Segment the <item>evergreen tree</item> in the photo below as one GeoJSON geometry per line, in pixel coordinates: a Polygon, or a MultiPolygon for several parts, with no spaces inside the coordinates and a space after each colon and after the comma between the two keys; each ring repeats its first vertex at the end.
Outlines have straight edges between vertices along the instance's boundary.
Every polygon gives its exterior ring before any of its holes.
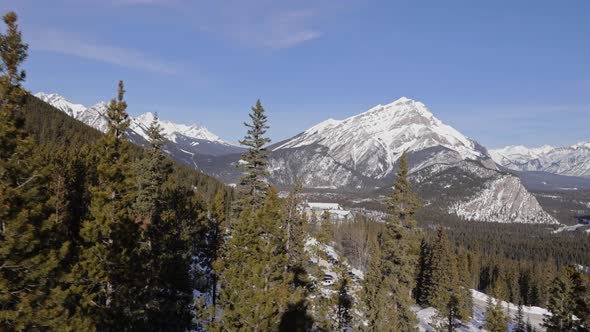
{"type": "MultiPolygon", "coordinates": [[[[144,229],[148,229],[148,226],[156,222],[161,211],[163,186],[172,170],[169,162],[162,152],[162,148],[165,142],[159,122],[156,114],[147,131],[150,146],[145,157],[137,163],[137,195],[134,206],[134,211],[136,212],[138,220],[144,229]]],[[[155,230],[156,226],[151,228],[155,230]]]]}
{"type": "Polygon", "coordinates": [[[473,299],[471,291],[471,280],[468,255],[465,253],[461,253],[457,258],[457,263],[458,281],[454,283],[456,285],[454,289],[456,293],[459,304],[458,319],[464,322],[468,321],[473,316],[473,299]]]}
{"type": "Polygon", "coordinates": [[[419,305],[424,306],[428,306],[430,297],[431,277],[432,272],[431,267],[432,264],[430,260],[432,255],[430,246],[426,239],[422,239],[421,241],[419,258],[417,279],[415,295],[416,301],[419,305]]]}
{"type": "MultiPolygon", "coordinates": [[[[210,240],[210,253],[208,256],[208,261],[207,265],[212,269],[214,262],[222,255],[223,241],[223,237],[225,233],[226,216],[225,205],[225,190],[219,189],[215,196],[212,209],[212,223],[209,236],[210,240]]],[[[210,289],[212,305],[214,309],[215,307],[217,299],[218,277],[212,270],[211,277],[210,289]]]]}
{"type": "Polygon", "coordinates": [[[47,203],[47,183],[43,181],[43,175],[37,161],[32,156],[32,141],[25,130],[23,107],[26,100],[26,94],[21,85],[25,78],[25,72],[19,68],[27,56],[27,45],[23,43],[17,23],[17,15],[12,11],[3,16],[3,20],[6,25],[6,31],[0,35],[0,201],[0,330],[28,330],[46,325],[46,314],[58,314],[50,308],[42,308],[54,284],[48,277],[58,272],[61,258],[58,251],[61,246],[59,242],[52,243],[45,237],[50,235],[55,225],[47,219],[49,213],[47,203]]]}
{"type": "Polygon", "coordinates": [[[75,286],[74,290],[80,297],[79,314],[92,322],[98,330],[109,330],[116,326],[120,329],[131,328],[144,317],[144,305],[136,301],[142,289],[138,275],[142,270],[138,255],[140,232],[131,210],[135,200],[134,193],[132,166],[129,155],[129,144],[125,140],[125,131],[129,124],[122,80],[120,81],[117,98],[113,99],[107,108],[106,115],[109,121],[108,133],[101,137],[95,147],[98,158],[96,183],[91,187],[91,200],[89,218],[83,222],[80,234],[83,242],[80,253],[80,260],[74,270],[75,286]]]}
{"type": "Polygon", "coordinates": [[[570,280],[566,276],[562,275],[557,277],[553,280],[553,285],[550,289],[548,305],[547,308],[552,315],[545,315],[543,325],[546,327],[548,332],[567,331],[573,331],[575,325],[573,317],[575,305],[571,295],[572,286],[570,280]]]}
{"type": "Polygon", "coordinates": [[[389,315],[388,311],[391,307],[388,290],[384,287],[382,270],[381,266],[382,262],[380,240],[381,236],[379,233],[369,236],[369,247],[370,257],[366,274],[365,275],[362,294],[368,323],[368,331],[378,332],[379,331],[394,331],[397,325],[395,321],[396,317],[389,315]]]}
{"type": "MultiPolygon", "coordinates": [[[[446,293],[444,299],[445,302],[440,302],[443,306],[439,308],[437,306],[438,312],[436,318],[438,322],[438,327],[440,331],[446,331],[450,332],[454,331],[463,325],[462,320],[464,321],[468,320],[471,315],[471,308],[465,308],[466,303],[470,306],[471,301],[464,298],[465,295],[458,275],[457,266],[457,260],[451,256],[449,269],[448,271],[449,275],[444,277],[451,281],[446,290],[442,289],[441,291],[446,293]]],[[[434,295],[434,299],[441,301],[444,297],[434,295]]],[[[437,259],[433,257],[432,260],[437,259]]]]}
{"type": "Polygon", "coordinates": [[[450,300],[450,296],[454,286],[453,273],[453,257],[449,247],[448,236],[442,227],[438,227],[437,234],[433,244],[430,261],[431,263],[430,291],[428,301],[428,303],[437,309],[442,310],[446,307],[450,300]]]}
{"type": "Polygon", "coordinates": [[[417,196],[411,191],[408,178],[408,162],[406,153],[403,153],[400,159],[394,189],[389,206],[390,217],[380,233],[377,243],[379,247],[380,262],[371,262],[375,270],[370,269],[369,273],[376,273],[375,277],[370,275],[370,282],[376,282],[376,285],[366,284],[369,289],[367,293],[372,294],[366,298],[371,302],[368,306],[369,326],[371,330],[392,331],[400,330],[409,331],[415,330],[417,322],[415,315],[410,309],[412,302],[412,289],[414,288],[415,276],[414,268],[417,264],[418,249],[417,232],[415,226],[414,216],[419,204],[417,196]]]}
{"type": "MultiPolygon", "coordinates": [[[[281,322],[281,330],[302,331],[308,330],[312,326],[312,321],[308,312],[308,308],[309,304],[307,298],[312,289],[307,273],[315,271],[307,271],[306,266],[308,258],[304,247],[307,235],[305,227],[306,221],[302,213],[300,193],[301,195],[302,188],[301,181],[297,180],[295,186],[286,199],[284,203],[284,208],[283,215],[285,219],[284,223],[285,237],[286,240],[285,247],[287,259],[286,271],[290,279],[289,303],[288,308],[281,322]]],[[[317,270],[316,275],[321,271],[317,270]]]]}
{"type": "Polygon", "coordinates": [[[190,325],[193,317],[194,307],[193,291],[197,288],[196,281],[203,279],[203,274],[194,267],[203,262],[203,254],[207,248],[206,238],[208,231],[209,220],[206,215],[207,210],[203,201],[191,184],[179,183],[175,180],[167,183],[170,187],[163,191],[163,201],[165,202],[159,227],[158,243],[159,250],[154,252],[159,260],[157,267],[158,285],[158,298],[161,299],[159,307],[153,307],[150,323],[146,330],[159,331],[186,331],[190,325]]]}
{"type": "Polygon", "coordinates": [[[191,322],[190,308],[192,288],[191,264],[192,246],[184,237],[200,232],[199,218],[198,213],[204,209],[190,201],[195,194],[177,185],[166,190],[165,185],[172,171],[170,163],[163,153],[164,138],[156,115],[148,129],[148,137],[150,145],[144,158],[137,163],[137,195],[134,206],[136,221],[142,228],[142,243],[140,253],[143,264],[145,291],[141,295],[145,304],[145,316],[142,329],[156,331],[164,329],[182,331],[187,329],[191,322]],[[186,209],[192,209],[187,214],[186,209]]]}
{"type": "Polygon", "coordinates": [[[285,248],[285,234],[281,224],[283,218],[277,192],[270,190],[265,199],[263,206],[257,209],[253,207],[246,206],[242,211],[227,242],[223,256],[214,263],[215,270],[219,277],[221,289],[218,305],[222,306],[219,320],[212,321],[209,328],[213,331],[239,330],[258,331],[278,330],[283,315],[287,309],[288,303],[290,278],[285,270],[287,259],[285,248]]]}
{"type": "Polygon", "coordinates": [[[242,156],[241,166],[244,170],[244,174],[240,177],[240,187],[246,201],[242,205],[253,205],[256,207],[260,207],[263,201],[268,188],[268,184],[266,180],[268,173],[266,169],[268,156],[264,146],[270,142],[270,138],[264,136],[268,127],[266,123],[267,119],[264,109],[259,99],[249,115],[251,123],[243,123],[248,128],[247,135],[239,142],[248,149],[242,156]]]}
{"type": "Polygon", "coordinates": [[[294,276],[294,286],[299,286],[305,280],[305,270],[306,256],[304,246],[306,234],[305,229],[305,219],[301,212],[301,200],[300,195],[303,187],[300,181],[296,181],[294,189],[289,194],[286,200],[284,215],[285,215],[286,246],[287,258],[288,263],[287,268],[294,276]]]}
{"type": "Polygon", "coordinates": [[[527,328],[524,319],[523,305],[519,303],[517,310],[516,316],[515,327],[512,332],[526,332],[527,328]]]}
{"type": "Polygon", "coordinates": [[[485,329],[491,332],[503,332],[507,331],[507,322],[500,299],[493,301],[489,295],[488,298],[486,307],[485,322],[485,329]]]}
{"type": "Polygon", "coordinates": [[[590,282],[588,276],[571,265],[565,270],[571,280],[572,288],[572,297],[574,304],[574,314],[577,318],[575,323],[577,331],[584,332],[590,331],[590,282]]]}

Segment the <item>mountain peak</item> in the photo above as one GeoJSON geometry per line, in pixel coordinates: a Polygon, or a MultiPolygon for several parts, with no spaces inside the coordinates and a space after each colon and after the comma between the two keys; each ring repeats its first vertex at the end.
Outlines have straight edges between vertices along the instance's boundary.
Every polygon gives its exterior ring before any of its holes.
{"type": "Polygon", "coordinates": [[[54,93],[46,93],[41,92],[34,94],[34,96],[45,102],[50,104],[74,118],[77,118],[80,114],[86,110],[85,106],[81,104],[77,104],[72,102],[68,100],[64,97],[58,94],[54,93]]]}
{"type": "MultiPolygon", "coordinates": [[[[212,133],[205,127],[195,124],[187,125],[179,124],[159,118],[158,121],[162,129],[163,134],[169,139],[175,142],[178,134],[194,139],[200,139],[215,142],[226,145],[231,145],[212,133]]],[[[151,124],[155,116],[152,112],[147,112],[136,117],[135,119],[138,123],[146,128],[151,124]]]]}
{"type": "Polygon", "coordinates": [[[487,155],[474,142],[451,127],[441,122],[428,110],[424,104],[406,97],[402,97],[389,104],[375,106],[364,112],[343,120],[326,120],[314,126],[273,150],[296,148],[314,145],[320,145],[328,148],[332,157],[344,164],[349,164],[354,169],[364,160],[367,164],[367,175],[381,177],[391,173],[397,160],[404,151],[414,152],[429,148],[442,147],[457,152],[461,159],[487,159],[487,155]]]}

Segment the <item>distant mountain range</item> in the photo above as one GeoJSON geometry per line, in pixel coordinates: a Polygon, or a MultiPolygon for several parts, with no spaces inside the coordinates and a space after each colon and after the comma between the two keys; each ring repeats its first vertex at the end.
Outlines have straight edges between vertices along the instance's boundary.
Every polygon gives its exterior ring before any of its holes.
{"type": "MultiPolygon", "coordinates": [[[[498,167],[485,147],[437,119],[421,102],[403,97],[389,104],[376,106],[362,113],[343,120],[327,120],[316,125],[296,136],[268,147],[270,180],[279,187],[289,187],[299,178],[307,189],[337,192],[381,193],[391,187],[399,158],[404,151],[408,152],[412,180],[426,205],[468,220],[554,224],[558,221],[542,209],[536,198],[523,185],[519,177],[498,167]]],[[[202,126],[188,126],[160,120],[168,141],[167,151],[176,159],[230,183],[236,182],[241,172],[236,166],[240,159],[243,149],[225,142],[202,126]]],[[[75,118],[102,131],[106,129],[105,106],[104,102],[88,108],[54,94],[37,94],[36,96],[75,118]]],[[[137,144],[145,144],[146,128],[153,119],[152,113],[146,113],[132,119],[129,138],[137,144]]]]}
{"type": "Polygon", "coordinates": [[[536,148],[530,148],[523,146],[509,146],[498,149],[490,150],[490,154],[496,163],[510,169],[525,171],[539,171],[562,175],[590,178],[590,142],[581,142],[570,146],[556,147],[547,145],[536,148]]]}
{"type": "MultiPolygon", "coordinates": [[[[216,156],[244,151],[239,147],[231,144],[224,141],[204,127],[199,125],[190,125],[178,124],[168,121],[160,119],[159,123],[163,130],[163,134],[170,142],[167,147],[170,153],[176,158],[184,161],[191,165],[194,165],[193,157],[195,154],[216,156]]],[[[86,124],[105,133],[109,125],[105,114],[108,104],[104,101],[90,107],[68,101],[67,99],[57,94],[36,93],[36,97],[62,111],[72,117],[86,124]]],[[[131,123],[128,132],[130,140],[137,144],[143,145],[147,139],[147,129],[154,118],[154,114],[149,112],[130,119],[131,123]]]]}

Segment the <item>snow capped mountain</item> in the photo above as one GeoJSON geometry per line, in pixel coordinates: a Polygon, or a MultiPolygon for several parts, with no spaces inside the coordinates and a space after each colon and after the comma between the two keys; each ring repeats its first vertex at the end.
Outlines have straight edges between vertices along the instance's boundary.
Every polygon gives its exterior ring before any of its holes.
{"type": "Polygon", "coordinates": [[[61,96],[53,93],[49,94],[40,92],[34,95],[38,98],[48,103],[67,114],[73,118],[77,118],[80,113],[84,112],[87,108],[83,105],[73,103],[61,96]]]}
{"type": "MultiPolygon", "coordinates": [[[[337,162],[350,168],[359,171],[366,176],[379,179],[388,176],[394,169],[394,165],[404,150],[410,153],[432,148],[443,148],[453,152],[453,159],[462,160],[486,160],[490,158],[485,149],[453,128],[443,123],[432,114],[423,103],[403,97],[387,105],[378,105],[365,112],[340,121],[331,119],[312,127],[301,134],[273,148],[273,151],[298,148],[309,146],[319,146],[327,148],[331,157],[337,162]]],[[[423,163],[414,166],[422,168],[429,165],[423,163]]]]}
{"type": "MultiPolygon", "coordinates": [[[[365,192],[372,196],[390,190],[401,153],[407,150],[411,173],[410,177],[425,204],[444,212],[454,214],[464,219],[494,222],[551,223],[558,222],[543,210],[534,196],[529,193],[516,176],[499,170],[484,147],[439,120],[420,102],[405,98],[400,98],[392,103],[373,107],[367,111],[343,120],[330,119],[320,123],[292,138],[268,147],[270,181],[279,186],[291,186],[298,178],[308,190],[316,190],[349,193],[365,192]]],[[[203,170],[228,182],[235,182],[241,172],[234,167],[240,156],[224,156],[202,163],[203,170]]]]}
{"type": "MultiPolygon", "coordinates": [[[[167,147],[171,154],[181,154],[177,158],[183,160],[190,159],[187,163],[194,166],[196,162],[192,159],[195,154],[218,155],[243,151],[240,147],[227,143],[204,127],[197,125],[188,125],[178,124],[165,120],[159,119],[159,123],[163,130],[163,134],[170,142],[167,147]]],[[[34,95],[72,117],[86,124],[103,132],[108,131],[108,121],[105,115],[108,105],[107,103],[102,102],[88,108],[83,105],[72,103],[62,96],[55,94],[38,93],[34,95]]],[[[149,112],[140,115],[136,118],[130,117],[130,126],[128,129],[128,135],[130,140],[137,144],[143,144],[148,138],[147,129],[154,118],[154,114],[149,112]]]]}
{"type": "Polygon", "coordinates": [[[530,148],[522,146],[510,146],[494,150],[490,150],[490,154],[496,163],[510,169],[526,171],[542,171],[562,175],[582,177],[590,177],[590,142],[581,142],[570,146],[562,147],[553,147],[548,145],[538,148],[530,148]]]}
{"type": "MultiPolygon", "coordinates": [[[[159,119],[158,121],[162,129],[164,135],[171,141],[176,142],[176,135],[183,135],[190,138],[209,141],[227,145],[231,145],[225,142],[216,135],[210,132],[207,128],[197,125],[190,125],[178,124],[168,121],[159,119]]],[[[144,132],[154,120],[155,115],[150,112],[139,115],[131,125],[131,129],[140,128],[142,129],[137,132],[141,131],[144,132]]],[[[143,137],[147,139],[147,136],[143,137]]]]}

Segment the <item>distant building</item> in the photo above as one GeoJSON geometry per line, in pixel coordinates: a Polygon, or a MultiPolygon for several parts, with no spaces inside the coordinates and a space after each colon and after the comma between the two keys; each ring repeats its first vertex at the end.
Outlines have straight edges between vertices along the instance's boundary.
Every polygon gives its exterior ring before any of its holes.
{"type": "Polygon", "coordinates": [[[349,220],[353,217],[351,211],[343,209],[338,203],[307,202],[304,208],[304,212],[309,219],[314,215],[319,219],[325,212],[329,213],[331,220],[336,221],[344,221],[349,220]]]}

